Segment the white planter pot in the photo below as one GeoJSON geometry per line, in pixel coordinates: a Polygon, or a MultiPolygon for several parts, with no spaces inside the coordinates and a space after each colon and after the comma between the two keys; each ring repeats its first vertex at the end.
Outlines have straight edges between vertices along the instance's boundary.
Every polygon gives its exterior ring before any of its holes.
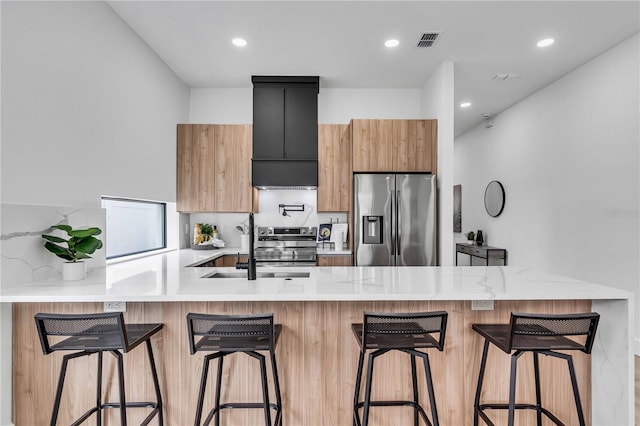
{"type": "Polygon", "coordinates": [[[250,251],[249,250],[249,235],[247,234],[242,234],[241,237],[241,251],[246,252],[250,251]]]}
{"type": "Polygon", "coordinates": [[[86,275],[86,263],[82,261],[77,262],[64,262],[62,269],[63,280],[68,281],[77,280],[81,280],[85,279],[86,275]]]}
{"type": "Polygon", "coordinates": [[[473,240],[467,240],[467,243],[470,245],[475,245],[475,241],[473,240]]]}

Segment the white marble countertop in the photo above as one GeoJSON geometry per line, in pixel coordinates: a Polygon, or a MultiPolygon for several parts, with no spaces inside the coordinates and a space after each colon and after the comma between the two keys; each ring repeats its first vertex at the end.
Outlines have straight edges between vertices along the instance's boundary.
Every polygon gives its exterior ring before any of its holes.
{"type": "Polygon", "coordinates": [[[238,253],[236,247],[217,250],[180,250],[110,265],[90,271],[84,281],[51,280],[8,286],[4,282],[0,294],[0,302],[80,302],[121,301],[142,302],[153,301],[305,301],[404,300],[538,300],[581,299],[603,300],[632,299],[631,293],[606,286],[538,272],[526,268],[493,266],[455,267],[314,267],[258,268],[259,271],[309,271],[309,278],[259,278],[253,282],[243,278],[212,279],[202,277],[213,272],[244,272],[231,268],[193,267],[187,266],[227,254],[238,253]]]}
{"type": "Polygon", "coordinates": [[[351,251],[347,249],[343,250],[325,249],[318,248],[317,251],[317,255],[328,256],[347,256],[352,254],[352,252],[351,251]]]}

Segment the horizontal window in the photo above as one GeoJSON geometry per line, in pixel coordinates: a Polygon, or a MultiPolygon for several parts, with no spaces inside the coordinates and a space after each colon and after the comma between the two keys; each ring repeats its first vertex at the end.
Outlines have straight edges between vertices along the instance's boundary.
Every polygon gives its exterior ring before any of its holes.
{"type": "Polygon", "coordinates": [[[166,203],[126,199],[102,197],[102,206],[106,211],[106,231],[105,235],[106,241],[106,258],[109,259],[152,251],[166,248],[166,203]]]}

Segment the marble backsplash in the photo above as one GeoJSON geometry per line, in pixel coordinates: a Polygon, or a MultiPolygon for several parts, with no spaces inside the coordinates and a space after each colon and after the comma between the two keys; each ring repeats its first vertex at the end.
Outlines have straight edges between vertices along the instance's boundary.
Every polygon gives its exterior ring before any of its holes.
{"type": "MultiPolygon", "coordinates": [[[[315,190],[260,190],[259,195],[259,211],[255,215],[255,222],[256,226],[308,227],[317,226],[322,223],[347,222],[347,212],[317,213],[317,196],[315,190]],[[283,216],[280,204],[304,206],[304,211],[293,211],[283,216]]],[[[217,226],[220,236],[228,247],[240,247],[240,233],[235,226],[248,226],[248,213],[191,213],[189,223],[189,228],[184,228],[181,232],[186,233],[188,241],[191,241],[193,225],[197,223],[206,223],[217,226]]]]}
{"type": "MultiPolygon", "coordinates": [[[[5,288],[25,283],[52,280],[59,280],[63,277],[61,271],[64,260],[54,255],[44,248],[44,241],[40,235],[49,232],[50,226],[58,224],[67,224],[75,228],[99,227],[104,233],[106,226],[106,217],[105,212],[102,208],[68,207],[9,204],[1,204],[0,249],[1,254],[0,263],[1,270],[0,277],[0,286],[5,288]]],[[[94,253],[91,259],[87,259],[87,274],[89,277],[93,270],[106,266],[105,249],[103,248],[94,253]]]]}

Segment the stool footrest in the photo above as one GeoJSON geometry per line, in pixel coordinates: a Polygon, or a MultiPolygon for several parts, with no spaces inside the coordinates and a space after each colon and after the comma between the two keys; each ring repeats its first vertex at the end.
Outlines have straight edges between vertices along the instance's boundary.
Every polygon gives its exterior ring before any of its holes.
{"type": "MultiPolygon", "coordinates": [[[[81,424],[91,416],[95,413],[100,413],[101,410],[105,409],[120,408],[121,404],[119,403],[104,403],[97,407],[93,407],[84,413],[76,420],[72,424],[72,426],[76,426],[81,424]]],[[[128,408],[153,408],[153,409],[141,424],[141,426],[148,424],[153,417],[158,413],[158,408],[157,403],[153,402],[128,402],[124,405],[128,408]]]]}
{"type": "MultiPolygon", "coordinates": [[[[547,409],[543,407],[539,407],[535,404],[517,403],[514,405],[516,410],[527,409],[535,411],[539,411],[543,414],[547,416],[553,423],[559,426],[565,426],[565,424],[560,420],[552,413],[547,409]]],[[[478,405],[479,413],[483,418],[488,425],[491,426],[495,424],[489,420],[485,413],[483,413],[483,410],[488,409],[509,409],[509,404],[505,403],[486,403],[478,405]]]]}
{"type": "MultiPolygon", "coordinates": [[[[409,406],[417,409],[420,415],[427,425],[431,425],[431,423],[427,416],[425,411],[420,404],[414,401],[406,400],[393,400],[389,401],[387,400],[383,401],[381,400],[379,401],[370,401],[369,404],[371,407],[376,406],[382,406],[386,407],[393,406],[409,406]]],[[[357,409],[363,408],[365,402],[358,402],[356,405],[357,409]]]]}
{"type": "MultiPolygon", "coordinates": [[[[128,408],[157,408],[157,403],[153,402],[126,402],[125,406],[128,408]]],[[[121,404],[119,403],[114,402],[112,403],[105,403],[101,404],[101,409],[106,408],[120,408],[121,404]]]]}
{"type": "MultiPolygon", "coordinates": [[[[416,408],[422,409],[420,405],[414,401],[404,400],[392,401],[370,401],[370,406],[412,406],[416,408]]],[[[363,408],[365,402],[359,402],[357,405],[358,408],[363,408]]]]}
{"type": "MultiPolygon", "coordinates": [[[[220,404],[220,409],[231,408],[257,408],[264,409],[264,403],[255,403],[245,402],[239,403],[229,402],[227,403],[220,404]]],[[[269,403],[269,407],[272,409],[277,410],[278,408],[277,404],[273,403],[269,403]]]]}
{"type": "MultiPolygon", "coordinates": [[[[264,409],[264,403],[231,402],[221,404],[217,407],[212,408],[208,413],[203,424],[208,425],[216,414],[220,412],[224,409],[233,409],[237,408],[246,409],[264,409]]],[[[274,403],[269,403],[269,408],[277,412],[275,425],[279,425],[280,414],[278,405],[274,403]]]]}

